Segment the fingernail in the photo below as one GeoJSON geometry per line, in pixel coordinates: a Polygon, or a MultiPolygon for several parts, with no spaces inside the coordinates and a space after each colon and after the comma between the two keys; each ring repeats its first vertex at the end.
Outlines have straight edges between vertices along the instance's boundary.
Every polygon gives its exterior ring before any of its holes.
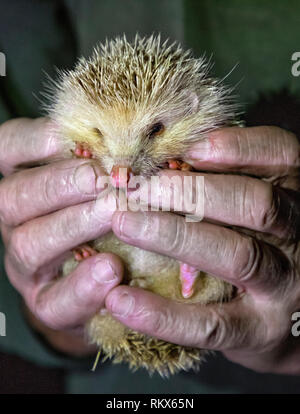
{"type": "Polygon", "coordinates": [[[114,315],[119,316],[125,317],[132,313],[134,309],[135,301],[133,297],[126,292],[124,293],[123,293],[114,300],[112,304],[112,312],[114,315]]]}
{"type": "Polygon", "coordinates": [[[109,262],[105,261],[99,261],[95,263],[95,264],[92,271],[92,277],[99,283],[110,283],[117,280],[117,277],[112,267],[109,262]]]}
{"type": "Polygon", "coordinates": [[[147,225],[147,215],[143,213],[135,212],[136,213],[129,212],[127,212],[122,214],[119,220],[120,229],[121,235],[133,238],[138,238],[142,237],[145,232],[147,225]]]}
{"type": "Polygon", "coordinates": [[[76,168],[74,177],[75,185],[76,185],[79,192],[83,194],[94,194],[96,191],[96,174],[94,169],[91,164],[85,163],[87,164],[83,164],[76,168]]]}

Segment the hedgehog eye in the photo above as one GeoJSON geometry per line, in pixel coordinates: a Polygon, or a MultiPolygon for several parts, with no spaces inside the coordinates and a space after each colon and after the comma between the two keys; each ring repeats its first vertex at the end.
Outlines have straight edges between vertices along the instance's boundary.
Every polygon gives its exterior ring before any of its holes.
{"type": "Polygon", "coordinates": [[[99,128],[93,128],[93,132],[99,136],[100,137],[104,136],[103,135],[99,128]]]}
{"type": "Polygon", "coordinates": [[[164,125],[160,122],[156,122],[151,128],[148,135],[149,135],[149,138],[152,138],[156,136],[161,134],[164,130],[165,129],[164,125]]]}

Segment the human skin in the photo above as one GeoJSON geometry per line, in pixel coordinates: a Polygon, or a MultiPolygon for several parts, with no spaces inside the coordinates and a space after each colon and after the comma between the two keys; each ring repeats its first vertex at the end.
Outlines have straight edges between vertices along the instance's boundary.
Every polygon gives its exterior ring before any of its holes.
{"type": "Polygon", "coordinates": [[[87,345],[84,339],[83,327],[86,321],[104,306],[105,297],[108,291],[122,280],[123,266],[119,258],[112,254],[98,254],[85,260],[66,278],[57,278],[60,265],[66,258],[71,249],[87,241],[100,236],[111,230],[111,220],[112,212],[95,211],[96,183],[102,172],[95,163],[86,163],[85,160],[63,159],[57,160],[57,154],[61,154],[62,150],[52,124],[45,118],[33,119],[16,119],[7,122],[0,127],[0,170],[5,177],[0,183],[0,212],[2,237],[6,248],[5,257],[5,268],[10,281],[23,297],[26,305],[26,314],[33,327],[41,332],[53,347],[67,354],[82,356],[95,351],[94,347],[87,345]],[[24,168],[25,165],[35,166],[53,160],[57,161],[34,168],[24,168]]]}
{"type": "Polygon", "coordinates": [[[275,127],[235,128],[224,128],[209,134],[206,140],[194,146],[189,152],[186,159],[197,170],[206,170],[206,174],[163,171],[163,175],[176,174],[181,177],[186,174],[205,176],[204,222],[187,223],[181,215],[165,212],[98,212],[94,201],[100,190],[95,184],[104,173],[94,160],[57,159],[56,155],[63,151],[55,134],[55,126],[45,119],[41,118],[36,120],[20,119],[9,121],[0,127],[0,169],[5,177],[0,183],[0,206],[1,230],[6,248],[5,261],[6,271],[11,282],[24,298],[31,323],[59,350],[74,355],[83,355],[94,350],[83,341],[82,328],[85,322],[103,306],[123,323],[132,328],[168,341],[184,345],[222,351],[228,359],[258,371],[291,374],[300,374],[300,351],[297,338],[291,336],[292,314],[300,309],[299,256],[300,203],[299,190],[299,144],[294,134],[275,127]],[[221,305],[180,304],[138,288],[121,285],[123,266],[117,256],[110,254],[98,254],[82,261],[68,278],[57,279],[59,267],[69,250],[87,241],[105,234],[112,229],[119,238],[130,244],[166,255],[199,268],[235,285],[239,293],[232,302],[221,305]],[[230,225],[256,231],[257,237],[226,228],[230,225]],[[264,234],[273,234],[272,245],[260,237],[264,234]],[[49,165],[30,167],[50,161],[49,165]],[[237,171],[252,176],[236,175],[237,171]]]}

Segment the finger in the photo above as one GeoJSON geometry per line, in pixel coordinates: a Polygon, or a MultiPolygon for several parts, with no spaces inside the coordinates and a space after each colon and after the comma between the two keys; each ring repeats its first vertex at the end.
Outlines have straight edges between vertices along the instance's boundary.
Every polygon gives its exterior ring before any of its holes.
{"type": "Polygon", "coordinates": [[[69,207],[51,214],[29,221],[14,229],[11,233],[7,251],[8,258],[22,279],[30,279],[35,278],[39,270],[44,266],[50,264],[64,253],[75,247],[88,241],[93,240],[105,234],[111,230],[111,219],[115,205],[114,198],[110,204],[111,196],[110,194],[105,198],[100,198],[94,201],[89,202],[69,207]]]}
{"type": "Polygon", "coordinates": [[[263,296],[270,293],[280,295],[287,287],[292,279],[291,265],[286,257],[276,248],[251,237],[223,227],[208,223],[187,223],[184,218],[171,213],[139,212],[135,213],[129,212],[116,212],[113,217],[112,226],[114,232],[118,238],[129,244],[164,255],[174,258],[220,278],[242,289],[255,292],[257,296],[263,296]]]}
{"type": "Polygon", "coordinates": [[[238,171],[264,177],[270,177],[276,175],[287,175],[297,172],[300,164],[299,151],[299,143],[296,136],[292,133],[276,127],[264,126],[262,127],[254,127],[242,128],[238,127],[224,128],[211,132],[208,137],[196,144],[188,151],[185,161],[191,164],[198,170],[225,171],[238,171]]]}
{"type": "Polygon", "coordinates": [[[246,347],[250,349],[255,345],[255,338],[261,338],[264,334],[259,318],[249,305],[240,299],[229,303],[212,305],[186,304],[179,303],[140,289],[126,286],[119,286],[110,291],[106,298],[106,307],[112,315],[130,328],[172,343],[193,347],[216,350],[222,350],[246,347]]]}
{"type": "Polygon", "coordinates": [[[59,154],[62,158],[61,152],[70,151],[63,147],[62,142],[59,138],[57,128],[55,124],[47,118],[39,118],[35,119],[23,118],[18,118],[6,122],[0,126],[0,171],[4,176],[12,173],[19,167],[29,165],[37,165],[48,159],[55,157],[59,154]]]}
{"type": "Polygon", "coordinates": [[[11,226],[16,226],[24,222],[32,219],[75,204],[94,199],[105,187],[105,183],[110,178],[105,176],[103,172],[96,162],[91,161],[71,159],[54,163],[41,167],[32,168],[27,170],[23,170],[1,180],[0,185],[0,216],[2,221],[11,226]]]}
{"type": "Polygon", "coordinates": [[[121,282],[123,275],[123,266],[119,258],[115,255],[103,253],[89,258],[79,264],[74,271],[67,276],[45,286],[39,286],[34,295],[26,297],[27,306],[31,309],[35,316],[50,328],[60,330],[71,329],[84,324],[87,320],[103,307],[105,298],[109,291],[121,282]]]}
{"type": "Polygon", "coordinates": [[[140,205],[147,204],[149,209],[154,207],[165,211],[174,211],[192,215],[196,218],[216,222],[221,224],[232,225],[267,233],[289,240],[299,237],[300,221],[300,198],[298,192],[278,187],[264,181],[249,177],[237,175],[213,174],[202,174],[191,172],[164,170],[159,175],[159,185],[153,185],[155,182],[144,181],[138,190],[129,193],[129,203],[136,199],[140,205]]]}

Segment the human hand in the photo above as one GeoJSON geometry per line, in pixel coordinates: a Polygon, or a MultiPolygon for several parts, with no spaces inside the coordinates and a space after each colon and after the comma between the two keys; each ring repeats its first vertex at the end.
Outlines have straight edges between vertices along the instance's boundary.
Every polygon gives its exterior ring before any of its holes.
{"type": "MultiPolygon", "coordinates": [[[[291,335],[291,315],[300,308],[300,266],[299,237],[300,224],[299,161],[299,144],[295,135],[276,127],[263,127],[243,128],[234,127],[221,129],[210,134],[207,140],[194,146],[185,159],[198,170],[228,173],[224,174],[199,174],[205,176],[204,222],[188,223],[182,216],[164,212],[116,212],[113,218],[113,229],[118,238],[129,244],[166,255],[205,271],[233,284],[238,288],[238,294],[230,303],[203,305],[178,303],[140,289],[127,286],[117,286],[108,293],[105,301],[107,309],[119,320],[131,328],[173,343],[189,346],[222,351],[230,360],[258,371],[300,375],[300,349],[297,338],[291,335]],[[236,226],[256,232],[247,234],[223,226],[236,226]],[[259,178],[233,174],[229,172],[249,174],[259,178]]],[[[175,172],[167,171],[162,174],[183,176],[188,174],[194,177],[200,173],[175,172]]]]}
{"type": "Polygon", "coordinates": [[[0,181],[0,211],[1,231],[6,250],[5,255],[5,266],[9,280],[22,296],[28,308],[28,314],[31,324],[42,333],[51,344],[59,350],[74,355],[84,355],[95,349],[85,344],[83,337],[83,324],[103,306],[105,298],[110,289],[120,283],[123,273],[123,269],[120,259],[112,254],[98,254],[81,262],[73,272],[65,278],[58,278],[60,267],[72,248],[102,235],[111,230],[111,209],[96,209],[100,205],[94,201],[101,190],[98,184],[103,172],[93,160],[71,159],[57,159],[62,150],[54,125],[44,117],[34,120],[20,118],[6,122],[0,128],[0,170],[5,178],[0,181]]]}

